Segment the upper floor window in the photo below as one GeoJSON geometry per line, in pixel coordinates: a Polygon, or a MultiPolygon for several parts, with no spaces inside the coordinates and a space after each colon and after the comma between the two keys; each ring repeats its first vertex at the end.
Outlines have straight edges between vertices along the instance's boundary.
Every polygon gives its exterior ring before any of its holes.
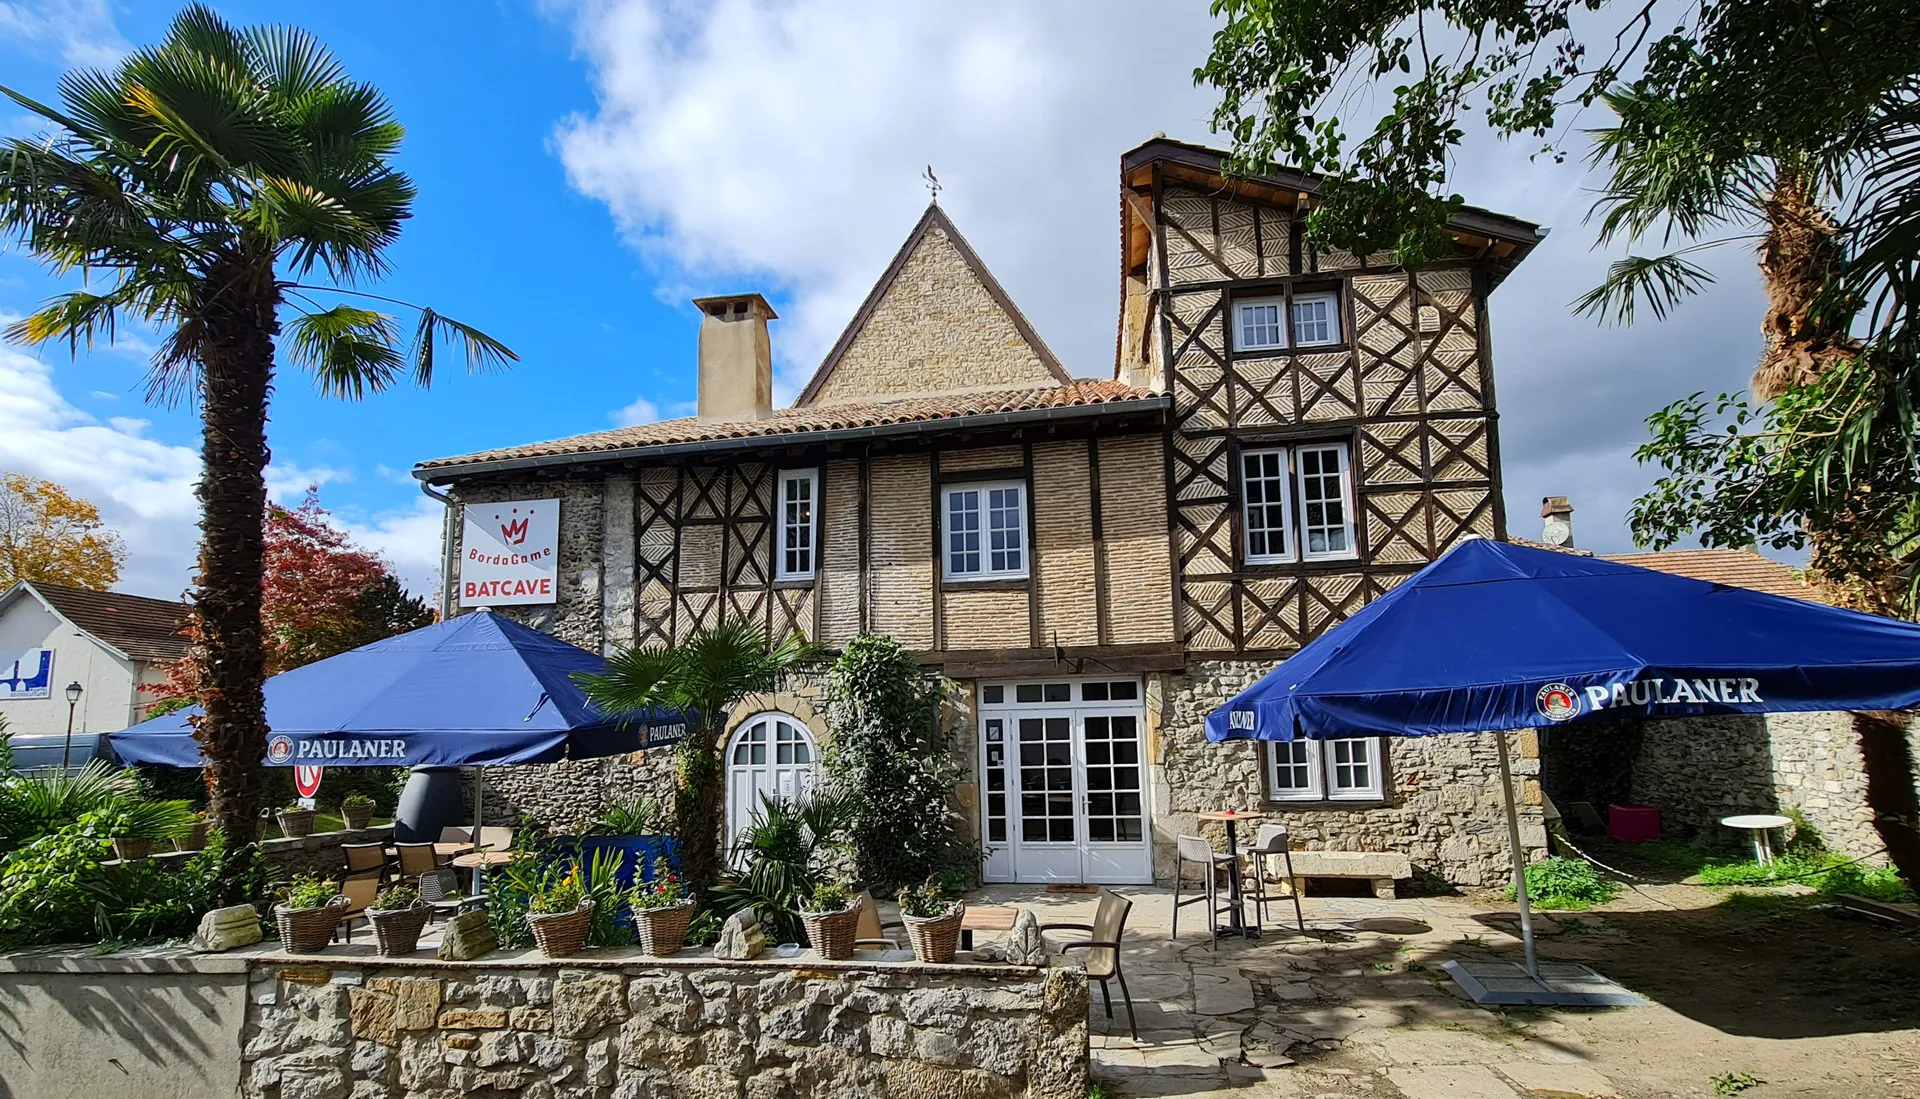
{"type": "Polygon", "coordinates": [[[1347,446],[1340,443],[1317,443],[1291,447],[1243,451],[1241,472],[1245,560],[1254,564],[1350,558],[1356,555],[1351,500],[1351,476],[1347,446]]]}
{"type": "Polygon", "coordinates": [[[1235,319],[1236,350],[1245,351],[1285,348],[1286,344],[1285,331],[1282,325],[1284,302],[1281,297],[1238,300],[1234,303],[1235,319]]]}
{"type": "Polygon", "coordinates": [[[1017,481],[947,486],[943,491],[943,531],[945,578],[951,580],[1027,577],[1026,520],[1025,485],[1017,481]]]}
{"type": "Polygon", "coordinates": [[[1330,291],[1295,294],[1292,305],[1293,342],[1296,347],[1307,347],[1342,343],[1337,293],[1330,291]]]}
{"type": "Polygon", "coordinates": [[[1268,784],[1271,801],[1376,801],[1385,799],[1381,741],[1378,737],[1318,741],[1301,739],[1288,742],[1271,742],[1268,747],[1268,784]]]}
{"type": "Polygon", "coordinates": [[[778,477],[778,510],[776,578],[780,580],[807,580],[814,578],[816,567],[816,509],[818,501],[818,471],[814,469],[785,470],[778,477]]]}
{"type": "Polygon", "coordinates": [[[1289,299],[1280,296],[1238,299],[1234,303],[1234,349],[1241,352],[1336,345],[1342,342],[1338,292],[1329,290],[1297,293],[1289,299]]]}

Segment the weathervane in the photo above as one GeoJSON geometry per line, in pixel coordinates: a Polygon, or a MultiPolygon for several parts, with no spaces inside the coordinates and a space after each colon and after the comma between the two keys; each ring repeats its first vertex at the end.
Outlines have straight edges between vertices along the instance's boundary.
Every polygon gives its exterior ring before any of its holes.
{"type": "Polygon", "coordinates": [[[933,202],[937,204],[939,191],[943,188],[929,163],[923,173],[923,178],[930,193],[933,202]]]}

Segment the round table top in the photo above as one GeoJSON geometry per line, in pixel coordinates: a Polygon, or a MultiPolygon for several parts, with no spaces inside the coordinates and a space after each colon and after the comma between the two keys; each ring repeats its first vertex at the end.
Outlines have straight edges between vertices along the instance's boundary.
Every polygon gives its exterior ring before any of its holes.
{"type": "Polygon", "coordinates": [[[1209,821],[1225,821],[1256,820],[1263,819],[1265,814],[1257,812],[1230,810],[1201,812],[1197,815],[1199,819],[1209,821]]]}
{"type": "Polygon", "coordinates": [[[435,842],[433,846],[435,854],[442,856],[463,854],[472,851],[474,845],[470,842],[435,842]]]}
{"type": "Polygon", "coordinates": [[[452,865],[465,868],[501,865],[513,861],[516,853],[509,851],[481,851],[458,856],[452,860],[452,865]]]}
{"type": "Polygon", "coordinates": [[[1753,830],[1767,830],[1785,827],[1792,823],[1790,818],[1778,815],[1753,814],[1731,816],[1721,819],[1720,823],[1728,827],[1753,830]]]}

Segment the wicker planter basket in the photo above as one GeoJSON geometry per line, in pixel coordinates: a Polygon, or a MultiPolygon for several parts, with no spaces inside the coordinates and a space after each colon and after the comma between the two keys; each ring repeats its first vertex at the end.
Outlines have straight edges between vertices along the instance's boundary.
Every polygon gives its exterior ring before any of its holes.
{"type": "Polygon", "coordinates": [[[199,851],[204,849],[208,837],[210,825],[208,821],[202,819],[193,824],[185,834],[174,841],[177,849],[183,851],[199,851]]]}
{"type": "Polygon", "coordinates": [[[310,953],[324,949],[332,939],[337,926],[352,902],[343,895],[334,897],[327,905],[314,908],[290,909],[284,906],[275,906],[274,912],[283,949],[289,952],[310,953]]]}
{"type": "Polygon", "coordinates": [[[632,915],[636,940],[645,953],[655,956],[664,956],[676,953],[684,946],[685,937],[693,917],[695,906],[691,899],[672,906],[650,909],[634,909],[632,915]]]}
{"type": "Polygon", "coordinates": [[[360,830],[368,828],[371,822],[374,810],[373,805],[356,806],[341,805],[340,810],[345,828],[349,830],[360,830]]]}
{"type": "Polygon", "coordinates": [[[957,949],[965,909],[963,904],[954,903],[948,913],[938,917],[920,918],[902,914],[902,921],[916,960],[925,963],[944,963],[952,961],[957,949]]]}
{"type": "Polygon", "coordinates": [[[368,909],[366,914],[374,932],[378,953],[384,956],[406,955],[417,949],[419,938],[432,912],[431,906],[423,902],[407,908],[382,910],[368,909]]]}
{"type": "Polygon", "coordinates": [[[151,855],[154,844],[153,839],[121,837],[112,839],[112,845],[116,858],[124,862],[145,859],[151,855]]]}
{"type": "Polygon", "coordinates": [[[316,813],[312,810],[301,809],[297,810],[282,809],[276,812],[277,822],[284,836],[288,838],[298,838],[310,836],[314,831],[316,813]]]}
{"type": "Polygon", "coordinates": [[[527,925],[542,952],[551,957],[561,957],[577,954],[585,945],[595,906],[593,899],[586,898],[571,912],[546,915],[530,913],[526,916],[527,925]]]}
{"type": "Polygon", "coordinates": [[[857,933],[859,910],[857,906],[852,905],[840,911],[827,913],[800,912],[799,916],[809,943],[822,958],[829,960],[844,960],[852,957],[857,933]]]}

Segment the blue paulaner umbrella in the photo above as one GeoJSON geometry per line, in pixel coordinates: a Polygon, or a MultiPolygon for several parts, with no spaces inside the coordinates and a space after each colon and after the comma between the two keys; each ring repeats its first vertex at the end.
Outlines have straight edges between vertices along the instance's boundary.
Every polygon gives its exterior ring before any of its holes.
{"type": "MultiPolygon", "coordinates": [[[[635,721],[605,716],[588,702],[572,674],[602,670],[602,657],[487,611],[480,610],[269,677],[265,686],[269,766],[480,766],[541,763],[618,754],[679,739],[686,727],[680,716],[664,713],[635,721]]],[[[198,767],[203,761],[187,718],[199,710],[194,706],[109,734],[108,741],[123,762],[198,767]]]]}
{"type": "MultiPolygon", "coordinates": [[[[1208,739],[1290,740],[1483,732],[1575,724],[1602,716],[1681,717],[1736,713],[1908,709],[1920,704],[1920,625],[1576,555],[1472,537],[1315,640],[1207,717],[1208,739]]],[[[1528,974],[1538,979],[1506,739],[1499,737],[1499,757],[1528,974]]]]}

